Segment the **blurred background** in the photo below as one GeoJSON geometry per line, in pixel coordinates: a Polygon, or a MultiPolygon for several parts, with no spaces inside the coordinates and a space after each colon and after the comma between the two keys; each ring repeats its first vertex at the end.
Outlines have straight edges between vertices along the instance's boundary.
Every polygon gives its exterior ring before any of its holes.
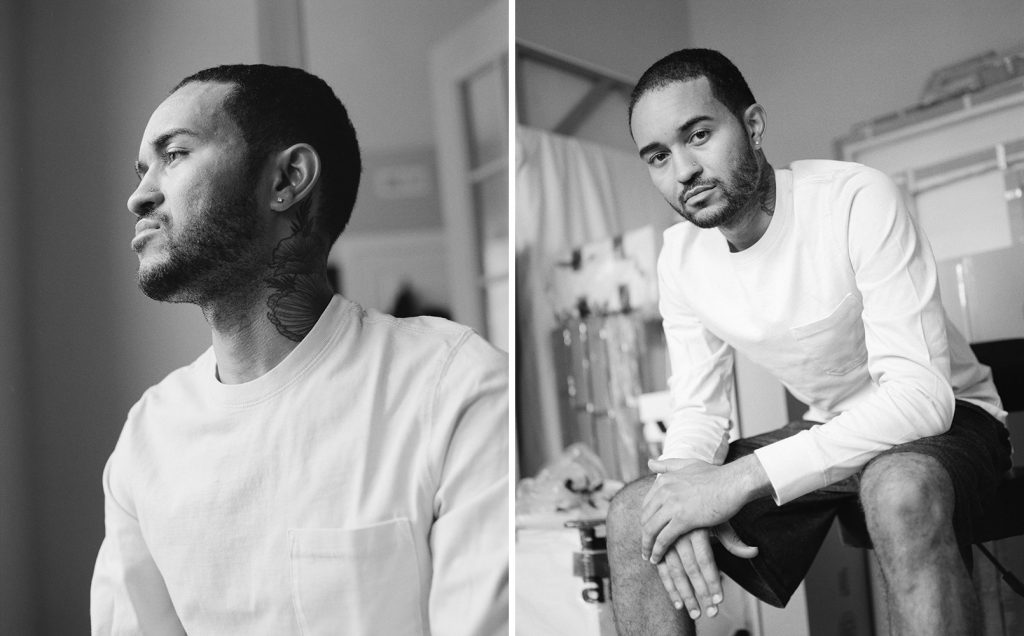
{"type": "MultiPolygon", "coordinates": [[[[517,388],[517,631],[521,634],[612,634],[599,555],[585,529],[564,529],[565,520],[599,524],[614,486],[646,473],[646,458],[656,454],[667,408],[665,347],[656,306],[655,262],[663,230],[678,219],[653,187],[630,137],[625,111],[632,86],[646,68],[671,51],[689,47],[717,48],[735,63],[768,113],[763,152],[777,169],[799,159],[845,159],[872,165],[892,176],[931,243],[939,266],[943,302],[954,324],[978,347],[1007,352],[1006,342],[1024,343],[1024,3],[1017,0],[777,0],[772,2],[681,0],[516,0],[516,122],[515,211],[517,388]]],[[[832,534],[803,586],[784,611],[731,592],[720,618],[697,623],[700,636],[747,634],[778,636],[888,634],[873,561],[832,534]]],[[[769,374],[738,355],[733,420],[744,437],[779,427],[805,411],[769,374]]],[[[1024,633],[1024,604],[988,568],[976,577],[986,604],[987,635],[1024,633]]],[[[1024,568],[1024,539],[998,543],[1003,560],[1024,568]]],[[[1024,413],[1013,413],[1009,425],[1018,449],[1024,446],[1024,413]]],[[[1024,385],[1005,384],[1004,403],[1021,396],[1024,385]]]]}
{"type": "Polygon", "coordinates": [[[129,247],[135,221],[124,205],[137,182],[132,168],[148,116],[178,81],[201,68],[227,63],[274,63],[301,66],[324,78],[347,106],[361,142],[365,171],[353,220],[331,255],[339,287],[353,299],[384,311],[394,309],[400,296],[406,311],[444,313],[473,326],[507,350],[507,135],[507,6],[484,0],[357,0],[242,0],[159,2],[152,0],[1,0],[0,5],[0,277],[0,635],[87,634],[90,577],[104,528],[100,474],[131,405],[146,388],[209,347],[209,332],[198,308],[151,302],[135,288],[136,258],[129,247]]]}

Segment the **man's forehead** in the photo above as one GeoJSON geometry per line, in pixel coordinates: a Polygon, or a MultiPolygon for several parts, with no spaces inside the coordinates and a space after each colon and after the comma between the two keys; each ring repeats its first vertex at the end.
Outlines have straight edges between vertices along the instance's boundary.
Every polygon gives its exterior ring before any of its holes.
{"type": "Polygon", "coordinates": [[[714,96],[710,83],[705,77],[699,77],[694,79],[682,81],[674,81],[647,91],[638,101],[635,107],[634,112],[655,107],[671,106],[677,108],[712,110],[716,106],[725,107],[714,96]]]}
{"type": "Polygon", "coordinates": [[[183,86],[170,95],[156,108],[148,123],[142,140],[144,146],[149,145],[169,131],[183,129],[194,131],[199,134],[212,136],[225,127],[233,123],[223,108],[224,101],[233,88],[231,84],[207,82],[193,82],[183,86]]]}
{"type": "Polygon", "coordinates": [[[704,76],[690,80],[676,81],[649,90],[641,96],[634,107],[631,123],[634,135],[649,128],[674,127],[685,121],[701,116],[715,118],[721,117],[723,111],[728,111],[727,107],[716,99],[711,89],[710,83],[704,76]]]}

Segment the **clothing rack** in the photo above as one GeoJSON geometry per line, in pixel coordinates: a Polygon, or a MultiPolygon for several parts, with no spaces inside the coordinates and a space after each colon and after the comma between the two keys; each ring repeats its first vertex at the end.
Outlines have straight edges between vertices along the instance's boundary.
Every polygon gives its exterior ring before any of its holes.
{"type": "Polygon", "coordinates": [[[529,97],[525,88],[527,83],[523,80],[524,62],[539,64],[583,79],[590,83],[590,88],[551,129],[555,133],[572,136],[586,120],[608,96],[616,93],[628,100],[635,82],[622,74],[607,70],[595,65],[523,40],[516,40],[516,83],[517,87],[516,104],[519,123],[529,124],[526,105],[529,97]]]}

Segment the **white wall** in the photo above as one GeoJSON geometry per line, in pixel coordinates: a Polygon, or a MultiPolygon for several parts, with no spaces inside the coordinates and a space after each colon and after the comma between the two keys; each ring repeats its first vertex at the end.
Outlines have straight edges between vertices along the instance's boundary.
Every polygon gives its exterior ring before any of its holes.
{"type": "MultiPolygon", "coordinates": [[[[375,0],[343,3],[333,0],[300,0],[307,68],[327,81],[345,104],[357,132],[363,156],[363,179],[351,222],[336,246],[332,263],[344,267],[338,255],[346,251],[348,242],[374,241],[397,232],[435,233],[443,227],[435,151],[429,63],[431,46],[489,4],[487,0],[433,0],[424,3],[405,0],[375,0]],[[391,196],[380,187],[397,175],[411,170],[426,176],[426,187],[414,194],[391,196]]],[[[361,293],[350,277],[353,267],[343,272],[343,291],[357,301],[379,309],[388,309],[394,299],[376,305],[361,293]]],[[[429,268],[430,263],[420,262],[419,267],[429,268]]],[[[423,292],[422,281],[418,281],[418,291],[423,292]]],[[[440,304],[449,304],[446,296],[440,304]]]]}
{"type": "Polygon", "coordinates": [[[768,108],[768,125],[764,148],[770,161],[777,166],[802,158],[834,158],[832,140],[847,133],[852,125],[916,104],[932,71],[988,51],[1008,48],[1024,41],[1024,3],[1019,0],[869,0],[865,2],[806,0],[779,0],[772,2],[751,2],[743,0],[718,0],[714,2],[690,2],[690,30],[692,46],[715,48],[729,56],[744,74],[757,99],[768,108]]]}
{"type": "Polygon", "coordinates": [[[308,66],[312,72],[322,76],[336,91],[349,110],[363,148],[371,153],[421,146],[433,146],[433,120],[430,107],[429,47],[488,5],[488,0],[431,0],[427,2],[410,2],[406,0],[380,0],[353,2],[338,2],[334,0],[303,0],[303,7],[308,66]]]}

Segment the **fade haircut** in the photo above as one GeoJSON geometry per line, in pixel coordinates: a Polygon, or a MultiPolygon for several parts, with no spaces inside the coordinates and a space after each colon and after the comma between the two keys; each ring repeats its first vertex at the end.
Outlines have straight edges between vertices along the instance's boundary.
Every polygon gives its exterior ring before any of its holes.
{"type": "Polygon", "coordinates": [[[318,197],[314,226],[322,229],[333,244],[349,220],[355,203],[361,174],[361,158],[355,131],[344,106],[331,89],[322,79],[300,69],[280,66],[236,64],[219,66],[200,71],[182,80],[171,92],[193,82],[228,83],[234,87],[223,103],[224,110],[240,129],[246,143],[249,173],[254,174],[271,154],[297,143],[307,143],[315,149],[321,160],[321,172],[317,187],[318,197]]]}
{"type": "Polygon", "coordinates": [[[756,101],[741,73],[729,59],[716,50],[694,48],[676,51],[662,58],[645,71],[632,91],[628,111],[629,120],[631,123],[632,112],[639,99],[648,92],[662,88],[672,83],[689,81],[704,77],[708,80],[713,96],[724,105],[741,121],[744,111],[756,101]]]}

